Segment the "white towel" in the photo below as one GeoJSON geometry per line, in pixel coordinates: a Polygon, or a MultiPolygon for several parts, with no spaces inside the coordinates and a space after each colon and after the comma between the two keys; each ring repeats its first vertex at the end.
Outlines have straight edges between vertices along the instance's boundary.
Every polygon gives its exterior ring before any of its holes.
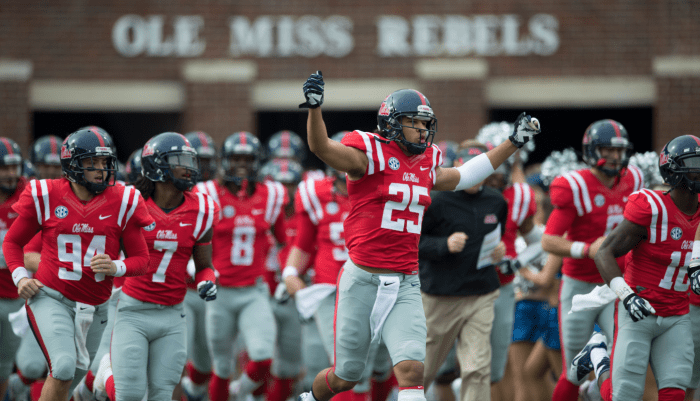
{"type": "Polygon", "coordinates": [[[311,318],[318,308],[320,304],[320,302],[331,294],[336,290],[336,286],[332,284],[322,284],[315,284],[300,290],[295,294],[295,302],[300,315],[303,319],[307,319],[311,318]]]}
{"type": "Polygon", "coordinates": [[[574,295],[572,302],[572,308],[568,313],[598,309],[612,302],[617,299],[617,295],[606,285],[596,286],[590,293],[574,295]]]}
{"type": "Polygon", "coordinates": [[[398,276],[383,276],[379,275],[380,283],[378,287],[376,299],[370,315],[370,327],[372,335],[371,340],[372,343],[377,342],[381,339],[381,330],[388,315],[396,302],[400,286],[400,282],[398,276]]]}
{"type": "Polygon", "coordinates": [[[77,358],[76,364],[76,368],[84,370],[88,370],[90,365],[90,359],[86,344],[87,337],[89,329],[92,323],[95,310],[95,306],[90,305],[78,302],[76,302],[75,311],[75,317],[74,321],[75,327],[75,342],[77,358]]]}
{"type": "Polygon", "coordinates": [[[19,337],[23,337],[24,335],[30,328],[25,305],[23,305],[18,311],[14,312],[8,314],[8,319],[11,324],[14,334],[19,337]]]}

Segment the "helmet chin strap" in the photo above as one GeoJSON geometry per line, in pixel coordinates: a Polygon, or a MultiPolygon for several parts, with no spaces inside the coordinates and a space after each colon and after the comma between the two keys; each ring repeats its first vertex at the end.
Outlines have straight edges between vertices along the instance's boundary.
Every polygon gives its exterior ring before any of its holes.
{"type": "Polygon", "coordinates": [[[601,158],[600,158],[596,164],[596,168],[604,174],[610,177],[614,177],[619,175],[622,170],[622,168],[616,170],[603,167],[607,161],[607,159],[601,158]]]}
{"type": "Polygon", "coordinates": [[[411,153],[415,155],[422,154],[424,153],[427,148],[428,147],[423,147],[416,144],[408,141],[406,140],[402,130],[401,130],[400,134],[400,138],[397,139],[397,141],[405,146],[409,153],[411,153]]]}

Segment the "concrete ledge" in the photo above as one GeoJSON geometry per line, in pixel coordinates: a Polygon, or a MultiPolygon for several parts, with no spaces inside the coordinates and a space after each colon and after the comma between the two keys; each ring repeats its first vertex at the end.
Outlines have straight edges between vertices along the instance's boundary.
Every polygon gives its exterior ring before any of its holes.
{"type": "Polygon", "coordinates": [[[414,70],[417,76],[423,80],[454,80],[483,79],[487,77],[488,73],[488,62],[483,59],[475,58],[473,59],[430,59],[417,61],[414,65],[414,70]]]}
{"type": "Polygon", "coordinates": [[[664,56],[662,57],[655,57],[653,61],[653,71],[656,76],[671,77],[696,77],[700,76],[700,56],[664,56]]]}
{"type": "Polygon", "coordinates": [[[185,92],[183,87],[179,82],[163,81],[73,81],[51,80],[35,80],[30,85],[30,105],[33,109],[56,110],[113,111],[180,111],[184,105],[185,99],[185,92]]]}
{"type": "Polygon", "coordinates": [[[608,77],[594,76],[588,77],[578,76],[547,78],[543,77],[500,78],[490,80],[486,85],[486,99],[489,106],[510,107],[528,106],[532,107],[587,106],[618,106],[653,105],[656,101],[656,86],[653,78],[644,76],[630,76],[608,77]]]}
{"type": "Polygon", "coordinates": [[[33,62],[26,60],[14,60],[0,59],[0,81],[7,81],[26,82],[31,78],[33,70],[33,62]]]}
{"type": "Polygon", "coordinates": [[[250,61],[214,60],[197,60],[185,62],[182,68],[182,74],[185,80],[189,82],[200,83],[214,83],[218,82],[239,83],[245,83],[253,81],[256,77],[258,72],[257,63],[250,61]]]}
{"type": "MultiPolygon", "coordinates": [[[[398,79],[325,79],[325,95],[323,107],[326,110],[378,110],[383,100],[390,94],[399,89],[410,88],[420,90],[416,81],[412,80],[398,79]]],[[[265,110],[273,109],[278,110],[299,110],[298,105],[304,102],[302,87],[304,80],[270,80],[268,81],[260,81],[253,85],[251,102],[255,108],[265,110]]]]}

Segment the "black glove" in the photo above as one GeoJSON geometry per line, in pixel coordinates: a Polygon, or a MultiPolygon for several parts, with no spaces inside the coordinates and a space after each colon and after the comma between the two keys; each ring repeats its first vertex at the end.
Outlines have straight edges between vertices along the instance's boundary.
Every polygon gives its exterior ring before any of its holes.
{"type": "Polygon", "coordinates": [[[517,259],[513,260],[506,259],[498,263],[498,266],[501,273],[506,275],[511,274],[513,274],[522,267],[521,263],[517,259]]]}
{"type": "Polygon", "coordinates": [[[692,291],[696,294],[700,295],[700,259],[692,260],[688,268],[688,275],[690,279],[690,284],[692,291]]]}
{"type": "Polygon", "coordinates": [[[541,133],[541,128],[538,120],[523,112],[518,117],[514,123],[514,130],[509,139],[516,147],[521,148],[526,143],[535,135],[541,133]]]}
{"type": "Polygon", "coordinates": [[[655,313],[654,309],[649,302],[636,294],[631,294],[622,301],[625,307],[633,321],[634,322],[640,321],[651,314],[655,313]]]}
{"type": "Polygon", "coordinates": [[[309,108],[313,109],[322,105],[324,96],[324,83],[321,70],[316,72],[317,73],[311,74],[303,86],[303,90],[306,102],[299,105],[299,108],[309,108]]]}
{"type": "Polygon", "coordinates": [[[212,281],[206,280],[207,281],[202,281],[198,283],[197,288],[198,293],[201,298],[206,301],[216,300],[217,289],[216,285],[212,281]]]}

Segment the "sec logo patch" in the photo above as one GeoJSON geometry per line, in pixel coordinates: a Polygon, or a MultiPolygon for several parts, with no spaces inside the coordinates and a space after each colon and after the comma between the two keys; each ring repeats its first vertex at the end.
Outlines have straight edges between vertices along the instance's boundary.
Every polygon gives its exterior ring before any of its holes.
{"type": "Polygon", "coordinates": [[[149,232],[154,230],[156,226],[155,220],[154,222],[149,225],[145,227],[144,228],[145,231],[149,231],[149,232]]]}
{"type": "Polygon", "coordinates": [[[398,170],[400,166],[400,162],[395,157],[391,157],[388,161],[388,163],[389,167],[393,170],[398,170]]]}
{"type": "Polygon", "coordinates": [[[671,235],[672,239],[677,240],[679,240],[683,235],[682,229],[678,227],[674,227],[671,231],[671,235]]]}
{"type": "Polygon", "coordinates": [[[338,213],[339,209],[339,207],[337,203],[335,202],[329,202],[326,206],[326,212],[330,215],[334,215],[338,213]]]}
{"type": "Polygon", "coordinates": [[[233,206],[229,205],[228,205],[223,208],[223,213],[224,217],[229,218],[233,217],[235,214],[235,209],[233,206]]]}
{"type": "Polygon", "coordinates": [[[602,207],[605,203],[605,197],[601,194],[597,194],[594,198],[594,202],[597,207],[602,207]]]}
{"type": "Polygon", "coordinates": [[[57,218],[62,219],[68,216],[68,209],[64,206],[59,206],[55,209],[54,213],[57,218]]]}

